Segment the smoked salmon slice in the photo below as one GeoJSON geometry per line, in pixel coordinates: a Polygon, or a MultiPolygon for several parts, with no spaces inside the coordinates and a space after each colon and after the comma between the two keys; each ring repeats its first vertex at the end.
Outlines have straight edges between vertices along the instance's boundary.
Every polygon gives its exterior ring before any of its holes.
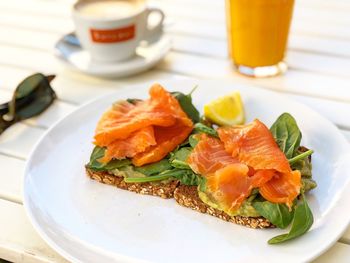
{"type": "Polygon", "coordinates": [[[278,146],[269,130],[263,123],[255,119],[252,123],[245,125],[219,127],[217,131],[220,139],[202,134],[198,143],[190,155],[187,161],[193,171],[207,178],[207,190],[211,196],[229,211],[233,211],[238,208],[250,194],[253,188],[258,188],[260,193],[266,200],[276,203],[286,203],[290,208],[295,198],[300,194],[301,180],[301,176],[299,171],[292,171],[287,158],[278,146]]]}
{"type": "Polygon", "coordinates": [[[281,151],[268,128],[263,123],[256,119],[251,123],[247,125],[241,125],[226,127],[221,127],[217,130],[221,141],[223,142],[227,151],[232,154],[233,157],[237,157],[239,161],[252,167],[256,170],[263,169],[273,169],[280,172],[285,173],[291,172],[291,169],[287,159],[283,152],[281,151]]]}
{"type": "Polygon", "coordinates": [[[286,206],[292,207],[293,201],[300,193],[301,180],[301,176],[300,171],[296,170],[289,173],[278,173],[270,180],[261,186],[260,185],[259,191],[262,196],[267,200],[274,203],[284,203],[288,205],[286,206]]]}
{"type": "Polygon", "coordinates": [[[154,110],[155,105],[147,101],[138,102],[136,106],[126,101],[122,101],[113,105],[111,109],[104,113],[97,125],[95,132],[95,145],[102,147],[107,146],[114,141],[118,139],[124,139],[130,136],[134,132],[145,127],[153,125],[162,126],[172,126],[175,122],[175,117],[167,112],[154,110]]]}
{"type": "Polygon", "coordinates": [[[148,126],[137,131],[131,134],[128,138],[124,139],[118,139],[109,144],[105,152],[104,157],[99,160],[102,163],[107,163],[114,158],[117,159],[122,159],[126,157],[133,157],[137,154],[145,151],[151,146],[156,145],[156,142],[154,134],[154,130],[152,126],[148,126]]]}
{"type": "Polygon", "coordinates": [[[156,144],[145,151],[138,154],[131,160],[135,166],[141,166],[145,164],[159,161],[165,157],[168,153],[172,151],[188,137],[192,130],[192,126],[187,126],[179,119],[175,125],[168,127],[155,127],[155,138],[156,144]]]}
{"type": "Polygon", "coordinates": [[[224,145],[219,139],[209,136],[206,134],[201,134],[199,137],[199,142],[188,157],[187,162],[193,171],[198,174],[205,176],[214,173],[218,170],[230,164],[239,162],[238,160],[233,158],[225,149],[224,145]]]}
{"type": "Polygon", "coordinates": [[[249,169],[247,165],[240,163],[234,163],[227,166],[216,171],[214,175],[207,177],[206,189],[210,194],[216,203],[220,204],[224,210],[229,213],[236,211],[250,194],[253,187],[253,178],[248,176],[249,169]]]}
{"type": "Polygon", "coordinates": [[[113,158],[117,159],[132,158],[134,165],[139,166],[149,163],[158,161],[164,158],[169,152],[173,150],[188,137],[193,128],[193,124],[191,120],[182,109],[177,100],[159,84],[154,84],[149,91],[150,98],[146,100],[130,103],[127,101],[120,101],[116,103],[106,112],[102,116],[97,125],[95,132],[94,141],[95,145],[106,148],[105,156],[99,160],[103,163],[107,163],[113,158]]]}

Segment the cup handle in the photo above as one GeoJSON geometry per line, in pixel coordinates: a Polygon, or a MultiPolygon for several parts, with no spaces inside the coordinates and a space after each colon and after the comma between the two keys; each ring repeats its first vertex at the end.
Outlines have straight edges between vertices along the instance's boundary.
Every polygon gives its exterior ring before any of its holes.
{"type": "Polygon", "coordinates": [[[147,8],[146,20],[147,22],[145,37],[145,40],[153,40],[159,38],[162,33],[163,25],[163,23],[165,16],[164,12],[161,9],[157,8],[149,7],[151,8],[147,8]],[[156,25],[151,28],[149,28],[148,21],[149,15],[153,13],[158,13],[160,16],[160,20],[157,25],[156,25]]]}

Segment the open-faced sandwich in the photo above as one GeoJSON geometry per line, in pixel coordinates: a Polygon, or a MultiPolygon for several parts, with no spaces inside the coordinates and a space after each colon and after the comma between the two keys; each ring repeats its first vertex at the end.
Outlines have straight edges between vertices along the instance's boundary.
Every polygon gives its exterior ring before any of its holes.
{"type": "Polygon", "coordinates": [[[148,100],[130,99],[116,102],[101,118],[97,125],[94,138],[95,147],[91,155],[90,161],[86,166],[87,173],[92,179],[137,193],[159,196],[163,198],[174,198],[181,205],[232,222],[254,228],[263,228],[274,227],[285,228],[291,225],[289,233],[272,238],[270,244],[279,243],[299,236],[308,231],[313,222],[313,217],[303,194],[316,186],[311,173],[311,157],[312,151],[300,145],[302,135],[293,117],[287,113],[282,114],[269,129],[259,120],[243,125],[244,117],[240,97],[218,100],[205,110],[205,118],[200,118],[199,112],[192,103],[191,93],[187,95],[180,92],[169,92],[156,83],[150,90],[148,100]],[[225,122],[225,115],[219,113],[232,110],[238,111],[241,118],[235,118],[225,122]],[[216,118],[211,118],[214,110],[216,118]]]}

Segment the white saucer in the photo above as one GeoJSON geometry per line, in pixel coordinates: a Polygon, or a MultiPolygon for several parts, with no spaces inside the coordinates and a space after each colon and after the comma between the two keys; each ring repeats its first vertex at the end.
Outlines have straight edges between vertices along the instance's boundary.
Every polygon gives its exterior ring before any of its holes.
{"type": "Polygon", "coordinates": [[[67,34],[58,41],[55,46],[55,54],[59,59],[60,61],[73,70],[82,72],[86,74],[103,77],[115,78],[128,76],[142,72],[156,65],[169,51],[172,45],[171,39],[164,35],[155,41],[151,43],[144,42],[137,48],[135,56],[128,60],[114,63],[104,63],[91,60],[89,53],[80,46],[79,43],[74,34],[67,34]]]}

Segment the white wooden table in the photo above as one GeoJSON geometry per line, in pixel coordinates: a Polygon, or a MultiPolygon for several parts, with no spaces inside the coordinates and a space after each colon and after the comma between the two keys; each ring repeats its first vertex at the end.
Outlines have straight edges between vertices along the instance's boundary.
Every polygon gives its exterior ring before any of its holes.
{"type": "MultiPolygon", "coordinates": [[[[75,109],[81,104],[126,85],[168,79],[193,77],[202,79],[207,78],[230,79],[283,93],[313,108],[333,122],[350,141],[350,0],[297,0],[291,32],[287,59],[290,69],[284,76],[266,79],[254,79],[243,77],[235,73],[227,57],[225,29],[224,0],[153,0],[152,4],[159,6],[164,10],[170,23],[165,32],[174,39],[174,48],[163,61],[154,69],[137,76],[116,80],[104,80],[68,71],[61,67],[53,55],[53,45],[62,34],[74,30],[70,15],[72,1],[26,0],[0,0],[0,103],[9,100],[17,83],[32,72],[55,73],[58,77],[51,83],[60,98],[44,113],[38,117],[13,126],[0,136],[0,258],[17,262],[66,262],[63,258],[51,249],[36,233],[26,217],[22,203],[22,181],[25,162],[33,146],[48,128],[55,122],[75,109]]],[[[350,227],[332,248],[316,260],[316,262],[350,262],[350,227]]]]}

